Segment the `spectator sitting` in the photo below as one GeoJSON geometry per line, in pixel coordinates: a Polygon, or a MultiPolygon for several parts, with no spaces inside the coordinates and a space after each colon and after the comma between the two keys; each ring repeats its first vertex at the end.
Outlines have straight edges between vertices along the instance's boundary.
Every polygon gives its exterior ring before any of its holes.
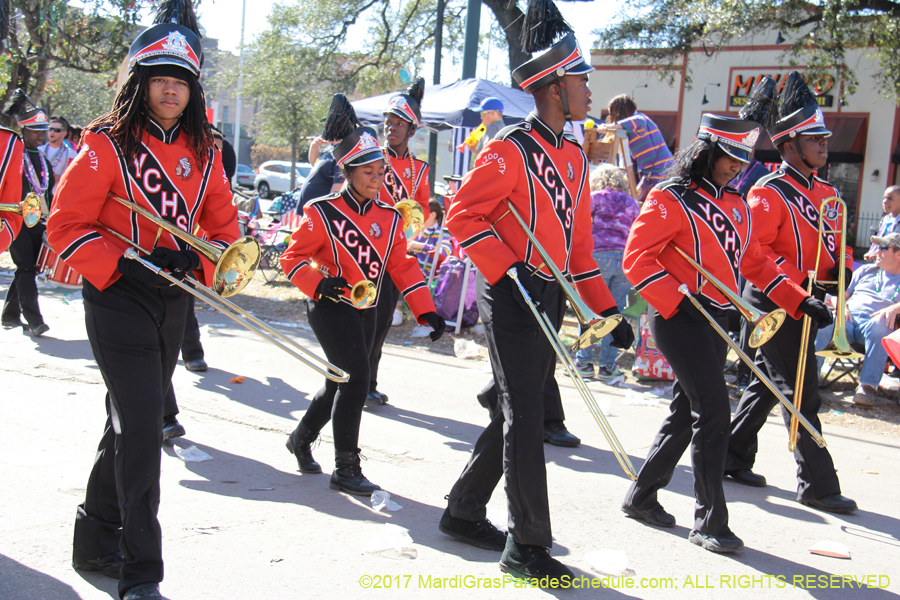
{"type": "Polygon", "coordinates": [[[622,94],[609,100],[607,123],[618,124],[626,131],[633,160],[641,181],[638,187],[639,193],[638,201],[642,202],[646,195],[655,184],[665,180],[664,174],[672,164],[673,156],[656,124],[647,116],[638,112],[636,104],[630,96],[622,94]]]}
{"type": "MultiPolygon", "coordinates": [[[[893,332],[896,318],[900,313],[900,237],[900,233],[891,233],[883,237],[873,236],[871,240],[875,248],[875,262],[861,267],[854,272],[852,282],[847,290],[848,298],[846,305],[846,331],[848,342],[865,345],[865,353],[859,377],[860,384],[853,399],[854,404],[870,407],[876,403],[875,398],[888,357],[887,352],[882,344],[882,338],[893,332]]],[[[819,330],[816,340],[816,348],[820,350],[826,346],[832,336],[833,326],[819,330]]],[[[819,360],[820,371],[823,360],[819,360]]]]}
{"type": "MultiPolygon", "coordinates": [[[[877,234],[878,237],[883,237],[891,233],[900,232],[900,196],[900,186],[892,185],[885,190],[883,197],[883,205],[884,215],[881,220],[877,234]]],[[[864,256],[864,260],[871,261],[875,259],[876,255],[876,245],[874,242],[869,250],[864,256]]]]}
{"type": "MultiPolygon", "coordinates": [[[[592,231],[594,242],[593,256],[617,306],[623,307],[631,285],[622,270],[623,251],[632,224],[639,212],[638,202],[627,193],[628,183],[621,169],[609,164],[600,164],[590,175],[592,231]]],[[[621,374],[615,364],[617,350],[610,346],[610,336],[606,336],[599,345],[580,350],[576,353],[575,368],[585,377],[594,377],[593,358],[595,351],[599,351],[597,377],[603,380],[609,380],[621,374]]]]}
{"type": "MultiPolygon", "coordinates": [[[[413,240],[408,243],[407,250],[408,254],[416,256],[426,280],[429,276],[434,259],[434,253],[442,227],[444,210],[441,202],[432,199],[429,203],[430,213],[424,224],[424,230],[413,240]]],[[[452,241],[449,233],[445,233],[440,243],[440,257],[438,261],[438,268],[452,253],[452,241]]]]}

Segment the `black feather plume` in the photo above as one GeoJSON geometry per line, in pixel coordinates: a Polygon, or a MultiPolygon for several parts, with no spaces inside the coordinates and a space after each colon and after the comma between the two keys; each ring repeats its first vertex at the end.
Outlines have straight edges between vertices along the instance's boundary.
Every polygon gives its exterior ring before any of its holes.
{"type": "Polygon", "coordinates": [[[351,134],[360,124],[355,112],[351,104],[343,94],[337,93],[333,97],[325,123],[322,134],[322,138],[328,141],[339,141],[351,134]]]}
{"type": "Polygon", "coordinates": [[[746,105],[742,108],[739,114],[740,118],[756,122],[766,129],[770,129],[778,119],[777,102],[777,84],[771,77],[765,76],[756,86],[753,90],[746,105]]]}
{"type": "Polygon", "coordinates": [[[420,107],[424,96],[425,86],[425,80],[421,77],[417,77],[407,88],[405,94],[409,96],[417,102],[420,107]]]}
{"type": "Polygon", "coordinates": [[[817,99],[799,72],[793,71],[788,76],[781,94],[780,108],[779,109],[781,119],[807,106],[817,104],[817,99]]]}
{"type": "Polygon", "coordinates": [[[38,107],[34,103],[21,88],[17,88],[14,92],[9,105],[5,111],[5,115],[13,116],[17,115],[27,110],[29,104],[36,109],[38,107]]]}
{"type": "Polygon", "coordinates": [[[164,0],[160,5],[153,22],[154,24],[171,23],[183,26],[189,29],[202,38],[200,31],[199,24],[194,9],[193,4],[191,0],[164,0]]]}
{"type": "Polygon", "coordinates": [[[547,49],[560,37],[572,31],[572,29],[561,14],[552,0],[529,0],[524,19],[521,39],[523,51],[532,53],[547,49]]]}

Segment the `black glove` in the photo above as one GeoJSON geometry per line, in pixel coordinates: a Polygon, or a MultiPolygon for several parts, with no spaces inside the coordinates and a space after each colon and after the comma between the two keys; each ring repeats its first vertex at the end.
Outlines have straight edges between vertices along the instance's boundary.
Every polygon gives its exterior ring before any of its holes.
{"type": "Polygon", "coordinates": [[[182,281],[186,275],[200,266],[200,257],[194,250],[175,250],[164,247],[158,247],[153,250],[150,256],[149,260],[162,268],[169,270],[173,276],[182,281]]]}
{"type": "MultiPolygon", "coordinates": [[[[135,260],[123,256],[119,258],[117,265],[117,270],[124,275],[133,279],[143,284],[155,287],[160,287],[172,284],[163,277],[157,274],[135,260]]],[[[140,257],[158,267],[163,268],[150,256],[145,256],[140,257]]]]}
{"type": "Polygon", "coordinates": [[[342,277],[324,277],[319,283],[315,291],[316,299],[319,300],[326,298],[338,302],[342,295],[341,290],[350,288],[346,279],[342,277]]]}
{"type": "MultiPolygon", "coordinates": [[[[836,283],[822,286],[826,293],[834,296],[838,296],[838,288],[836,283]]],[[[852,280],[852,270],[845,267],[844,288],[845,292],[852,280]]],[[[828,276],[830,280],[837,281],[840,267],[836,266],[829,270],[828,276]]]]}
{"type": "Polygon", "coordinates": [[[433,343],[434,342],[441,338],[446,329],[446,323],[444,318],[435,312],[427,312],[420,316],[434,329],[429,335],[433,343]]]}
{"type": "MultiPolygon", "coordinates": [[[[610,333],[613,341],[610,344],[610,346],[626,350],[630,348],[635,339],[634,333],[630,323],[623,317],[617,325],[610,333]]],[[[599,314],[604,318],[619,314],[621,314],[617,307],[612,307],[599,314]]]]}
{"type": "Polygon", "coordinates": [[[800,310],[805,314],[810,317],[819,329],[829,326],[833,323],[833,316],[827,306],[821,301],[813,297],[806,297],[799,306],[800,310]]]}
{"type": "Polygon", "coordinates": [[[695,321],[707,321],[703,314],[698,310],[689,297],[684,296],[679,303],[677,308],[679,312],[683,312],[695,321]]]}
{"type": "MultiPolygon", "coordinates": [[[[510,269],[515,269],[517,273],[519,281],[531,300],[537,310],[543,310],[540,294],[536,290],[526,263],[519,261],[511,265],[510,269]]],[[[523,310],[530,312],[530,309],[518,287],[514,281],[513,286],[513,296],[517,301],[523,310]]]]}

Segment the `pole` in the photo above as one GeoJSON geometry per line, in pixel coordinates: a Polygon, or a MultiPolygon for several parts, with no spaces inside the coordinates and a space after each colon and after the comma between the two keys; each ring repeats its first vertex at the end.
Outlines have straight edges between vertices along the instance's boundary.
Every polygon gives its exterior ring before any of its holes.
{"type": "MultiPolygon", "coordinates": [[[[437,17],[435,29],[435,54],[434,63],[433,84],[438,85],[441,79],[442,38],[445,4],[444,0],[438,0],[437,7],[437,17]]],[[[430,194],[433,198],[434,194],[436,175],[437,143],[437,133],[431,131],[429,139],[428,161],[431,175],[429,178],[430,194]]]]}
{"type": "MultiPolygon", "coordinates": [[[[235,125],[233,144],[238,164],[240,162],[240,135],[242,112],[242,90],[244,55],[243,56],[244,39],[246,16],[246,0],[242,1],[242,12],[241,31],[239,49],[239,55],[238,76],[236,100],[235,125]]],[[[237,174],[235,174],[235,180],[231,183],[235,188],[237,174]]]]}
{"type": "Polygon", "coordinates": [[[479,39],[481,7],[481,0],[468,0],[467,9],[464,52],[462,74],[462,79],[472,78],[476,77],[477,55],[478,51],[479,39]]]}

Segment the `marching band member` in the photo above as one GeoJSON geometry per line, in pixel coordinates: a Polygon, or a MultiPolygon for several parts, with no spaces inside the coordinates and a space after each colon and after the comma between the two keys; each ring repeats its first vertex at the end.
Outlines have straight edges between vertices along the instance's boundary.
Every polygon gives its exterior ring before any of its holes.
{"type": "MultiPolygon", "coordinates": [[[[426,219],[429,215],[430,188],[429,183],[429,164],[413,156],[408,141],[413,137],[421,122],[421,105],[424,94],[425,82],[420,76],[407,88],[406,92],[392,97],[384,111],[384,132],[385,142],[384,153],[387,161],[385,170],[384,183],[379,196],[380,201],[390,206],[407,199],[414,199],[421,207],[426,219]]],[[[394,309],[399,300],[398,290],[388,275],[376,303],[376,328],[369,357],[370,365],[370,382],[366,404],[375,405],[388,403],[388,396],[377,390],[377,376],[383,346],[395,312],[399,312],[399,308],[394,309]]],[[[402,320],[402,312],[397,318],[402,320]]]]}
{"type": "Polygon", "coordinates": [[[680,458],[690,443],[696,505],[689,541],[713,552],[731,552],[743,549],[743,542],[731,532],[722,482],[730,414],[729,398],[723,374],[727,352],[726,342],[687,298],[677,290],[684,283],[716,320],[725,326],[728,298],[711,285],[701,286],[704,277],[673,248],[679,248],[736,293],[739,274],[756,283],[795,318],[801,311],[825,322],[829,317],[828,309],[788,279],[760,249],[753,235],[750,211],[738,193],[727,185],[748,161],[759,131],[756,122],[703,114],[697,141],[680,152],[670,173],[672,178],[656,186],[649,194],[626,242],[623,265],[626,276],[650,305],[649,321],[653,338],[676,374],[673,402],[635,482],[631,486],[622,508],[626,515],[655,526],[673,527],[676,519],[659,504],[656,493],[670,481],[680,458]]]}
{"type": "MultiPolygon", "coordinates": [[[[62,178],[48,226],[49,243],[84,277],[83,295],[88,338],[107,388],[107,423],[88,482],[84,502],[78,508],[75,524],[73,566],[81,570],[96,570],[118,579],[119,598],[160,598],[158,583],[163,579],[161,531],[157,516],[160,494],[159,476],[164,403],[176,363],[185,327],[188,294],[124,254],[129,246],[98,226],[98,222],[146,248],[154,244],[158,227],[109,197],[109,193],[135,203],[190,233],[199,225],[212,243],[225,248],[240,236],[228,182],[206,118],[204,93],[198,80],[203,59],[198,25],[190,2],[166,2],[160,8],[154,23],[137,37],[129,49],[128,75],[109,112],[93,121],[85,131],[79,155],[62,178]]],[[[172,235],[163,232],[154,251],[144,259],[179,276],[189,272],[209,286],[216,267],[172,235]]]]}
{"type": "MultiPolygon", "coordinates": [[[[788,77],[781,94],[779,113],[781,118],[769,128],[769,136],[783,158],[782,166],[774,173],[758,181],[747,196],[757,226],[756,234],[763,251],[772,258],[792,281],[806,288],[807,273],[815,268],[818,244],[825,244],[816,277],[817,281],[837,279],[838,263],[836,253],[846,252],[846,265],[854,264],[850,247],[837,248],[834,233],[821,240],[818,233],[819,207],[825,198],[841,196],[837,188],[816,176],[816,170],[825,166],[828,158],[828,138],[832,134],[824,127],[824,118],[815,97],[799,73],[793,71],[788,77]]],[[[738,483],[760,487],[766,486],[765,477],[752,472],[758,446],[757,435],[778,398],[755,376],[743,396],[732,421],[725,473],[738,483]]],[[[856,502],[843,496],[832,458],[827,448],[820,448],[801,426],[794,454],[798,467],[798,502],[820,510],[839,513],[851,512],[857,508],[856,502]]],[[[776,384],[787,398],[793,399],[801,343],[802,322],[788,319],[768,343],[761,347],[755,363],[776,384]]],[[[818,416],[821,400],[819,393],[814,342],[820,322],[813,321],[809,337],[800,413],[821,433],[821,426],[818,416]]],[[[755,308],[765,311],[772,307],[762,287],[747,284],[743,295],[755,308]]],[[[840,230],[832,218],[826,218],[828,228],[840,230]]],[[[823,298],[825,290],[817,286],[814,295],[823,298]]],[[[790,427],[791,414],[784,410],[785,424],[790,427]]]]}
{"type": "MultiPolygon", "coordinates": [[[[7,204],[17,204],[22,200],[21,195],[23,184],[21,176],[24,166],[22,161],[23,151],[23,143],[16,133],[4,127],[0,127],[0,203],[7,204]]],[[[0,253],[6,250],[17,236],[23,224],[22,214],[10,212],[0,212],[0,253]]],[[[9,25],[9,5],[0,2],[0,52],[5,48],[5,40],[9,25]]]]}
{"type": "Polygon", "coordinates": [[[25,151],[23,157],[20,197],[17,202],[23,200],[30,195],[36,195],[40,202],[42,218],[35,226],[22,228],[9,246],[10,255],[16,265],[15,276],[7,291],[2,310],[2,326],[7,329],[22,327],[24,331],[30,331],[34,337],[38,337],[50,330],[40,311],[36,280],[38,259],[43,241],[55,177],[50,164],[39,148],[46,136],[49,120],[45,112],[32,101],[21,89],[16,89],[6,114],[15,116],[22,133],[25,151]],[[26,322],[20,321],[23,315],[26,322]]]}
{"type": "MultiPolygon", "coordinates": [[[[477,440],[470,460],[449,494],[449,503],[439,525],[441,531],[471,545],[502,552],[499,569],[521,578],[549,578],[558,584],[573,575],[569,568],[549,555],[552,538],[543,439],[545,381],[553,375],[556,355],[510,274],[514,272],[535,305],[544,311],[557,329],[561,323],[567,298],[513,216],[502,218],[511,202],[564,275],[571,278],[590,309],[606,317],[619,312],[593,260],[587,159],[575,139],[562,133],[567,120],[585,120],[591,102],[587,74],[593,70],[584,60],[572,32],[550,0],[534,0],[527,6],[525,51],[549,50],[513,70],[513,77],[527,93],[534,95],[536,111],[488,142],[451,203],[447,226],[478,268],[476,287],[480,314],[490,319],[487,341],[501,409],[477,440]],[[504,475],[509,514],[509,535],[505,536],[486,519],[486,505],[499,479],[504,475]]],[[[627,348],[634,339],[629,325],[623,320],[612,334],[618,346],[627,348]]]]}
{"type": "Polygon", "coordinates": [[[431,341],[439,340],[445,328],[444,320],[437,314],[416,259],[407,255],[402,216],[388,205],[377,200],[385,172],[385,160],[372,128],[360,127],[352,107],[342,94],[335,94],[322,138],[343,140],[333,149],[334,158],[343,170],[346,182],[341,192],[310,201],[304,208],[304,215],[281,259],[282,266],[290,281],[308,296],[307,307],[309,322],[329,361],[350,374],[349,382],[339,383],[326,379],[325,385],[315,395],[307,411],[286,443],[288,450],[294,454],[302,473],[320,473],[323,469],[312,457],[311,445],[328,421],[332,420],[336,464],[330,482],[330,488],[366,497],[379,488],[363,475],[360,465],[359,432],[362,412],[369,384],[369,354],[375,330],[376,309],[355,305],[346,291],[359,281],[372,280],[377,296],[396,280],[419,323],[432,326],[431,341]]]}

